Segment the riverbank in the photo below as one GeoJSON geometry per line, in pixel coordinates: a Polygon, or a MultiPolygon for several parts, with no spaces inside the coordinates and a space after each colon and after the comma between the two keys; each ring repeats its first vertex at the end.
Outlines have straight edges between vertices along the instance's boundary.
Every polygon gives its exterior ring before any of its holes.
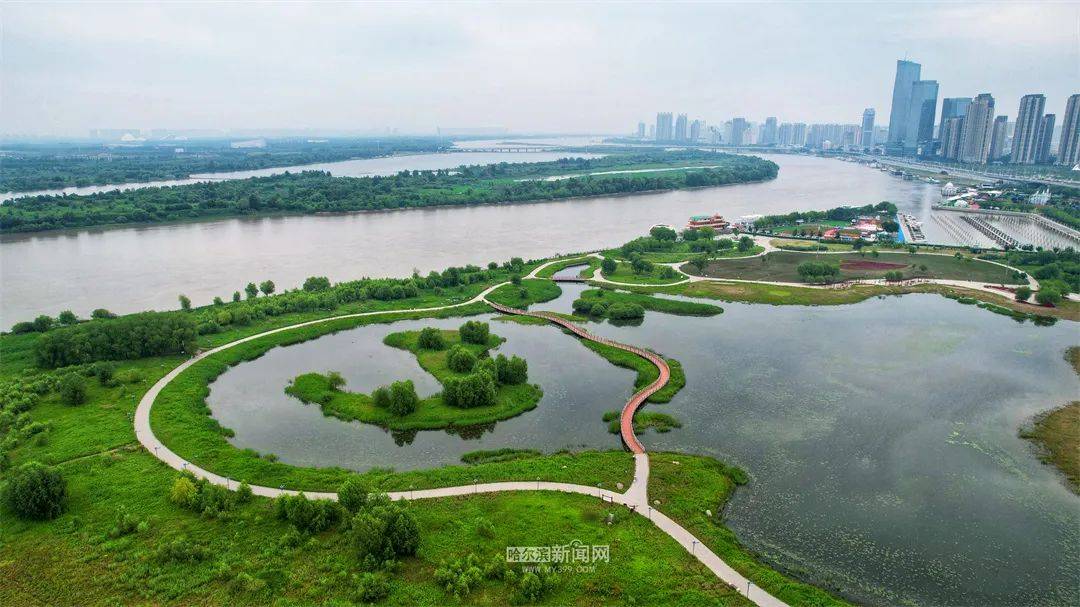
{"type": "MultiPolygon", "coordinates": [[[[1080,494],[1080,400],[1069,403],[1037,415],[1028,427],[1022,428],[1020,432],[1021,437],[1034,443],[1038,448],[1040,458],[1043,462],[1054,466],[1062,474],[1067,485],[1074,493],[1080,494]]],[[[1080,377],[1080,346],[1071,347],[1066,351],[1065,357],[1080,377]]]]}

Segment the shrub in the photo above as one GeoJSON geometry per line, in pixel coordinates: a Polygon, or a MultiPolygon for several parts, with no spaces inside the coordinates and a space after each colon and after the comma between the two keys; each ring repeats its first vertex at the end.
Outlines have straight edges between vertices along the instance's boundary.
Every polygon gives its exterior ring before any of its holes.
{"type": "Polygon", "coordinates": [[[1037,302],[1043,305],[1054,305],[1062,300],[1062,296],[1060,292],[1052,288],[1046,287],[1041,287],[1035,294],[1035,298],[1037,302]]]}
{"type": "Polygon", "coordinates": [[[384,386],[376,388],[372,394],[372,398],[374,406],[384,409],[388,409],[390,402],[390,392],[388,388],[384,386]]]}
{"type": "Polygon", "coordinates": [[[43,335],[36,345],[35,355],[40,366],[48,368],[87,363],[102,360],[127,360],[167,354],[176,354],[194,351],[196,332],[196,321],[191,314],[146,312],[104,322],[89,322],[59,329],[43,335]]]}
{"type": "Polygon", "coordinates": [[[82,377],[74,373],[70,373],[61,378],[58,388],[61,402],[66,405],[73,406],[81,404],[85,402],[87,396],[85,382],[82,377]]]}
{"type": "Polygon", "coordinates": [[[799,264],[796,269],[799,275],[806,281],[825,281],[833,277],[838,276],[840,271],[839,266],[825,262],[806,261],[799,264]]]}
{"type": "Polygon", "coordinates": [[[187,509],[192,509],[196,502],[198,492],[196,486],[188,477],[180,476],[174,482],[169,494],[169,500],[173,503],[187,509]]]}
{"type": "Polygon", "coordinates": [[[358,511],[352,520],[347,536],[350,542],[357,550],[361,558],[370,556],[379,561],[384,561],[415,554],[419,544],[419,528],[414,516],[399,504],[389,500],[385,495],[370,497],[366,506],[358,511]]]}
{"type": "Polygon", "coordinates": [[[75,324],[79,321],[76,316],[73,312],[69,310],[65,310],[60,313],[57,318],[58,322],[63,325],[71,325],[75,324]]]}
{"type": "Polygon", "coordinates": [[[124,505],[120,505],[117,509],[116,513],[115,524],[107,535],[112,538],[116,538],[136,532],[141,527],[145,528],[146,525],[129,513],[124,505]]]}
{"type": "Polygon", "coordinates": [[[116,369],[116,364],[109,361],[101,361],[94,364],[90,369],[92,374],[98,379],[100,384],[104,386],[109,385],[112,381],[114,377],[116,369]]]}
{"type": "Polygon", "coordinates": [[[155,559],[162,563],[191,563],[203,561],[210,556],[209,550],[204,546],[190,540],[185,536],[179,536],[172,540],[161,544],[154,554],[155,559]]]}
{"type": "Polygon", "coordinates": [[[1016,301],[1020,302],[1024,302],[1028,300],[1031,296],[1032,292],[1031,288],[1027,286],[1021,286],[1016,289],[1015,293],[1015,297],[1016,301]]]}
{"type": "Polygon", "coordinates": [[[443,350],[446,346],[445,341],[441,331],[438,328],[428,327],[421,330],[418,337],[418,344],[420,348],[435,350],[443,350]]]}
{"type": "Polygon", "coordinates": [[[620,302],[611,305],[608,309],[608,315],[611,319],[620,320],[625,320],[640,319],[644,317],[645,310],[641,305],[637,304],[620,302]]]}
{"type": "Polygon", "coordinates": [[[283,495],[274,500],[274,508],[277,518],[291,522],[300,532],[311,533],[317,533],[328,529],[337,524],[340,518],[341,506],[332,500],[308,500],[303,493],[294,495],[283,495]]]}
{"type": "Polygon", "coordinates": [[[365,507],[368,502],[368,498],[371,491],[367,483],[356,477],[350,477],[338,488],[338,501],[350,514],[355,514],[360,510],[365,507]]]}
{"type": "Polygon", "coordinates": [[[495,360],[497,375],[497,379],[499,383],[509,385],[524,384],[527,380],[528,374],[526,361],[518,356],[513,356],[509,359],[501,354],[495,360]]]}
{"type": "Polygon", "coordinates": [[[447,405],[463,408],[470,408],[495,405],[496,390],[495,379],[487,373],[474,373],[460,378],[449,378],[444,385],[443,398],[447,405]]]}
{"type": "Polygon", "coordinates": [[[602,274],[612,274],[616,272],[618,263],[613,259],[605,257],[601,263],[602,274]]]}
{"type": "Polygon", "coordinates": [[[116,314],[113,313],[108,310],[103,308],[99,308],[92,311],[91,316],[92,319],[109,319],[116,318],[116,314]]]}
{"type": "Polygon", "coordinates": [[[603,302],[597,302],[589,308],[589,314],[595,316],[599,317],[603,317],[607,314],[608,310],[608,305],[603,302]]]}
{"type": "Polygon", "coordinates": [[[410,380],[406,380],[392,383],[389,390],[389,399],[388,410],[393,414],[399,416],[407,415],[413,412],[416,408],[419,401],[413,382],[410,380]]]}
{"type": "Polygon", "coordinates": [[[327,277],[314,277],[308,277],[303,284],[303,290],[310,292],[319,292],[329,290],[331,287],[331,283],[327,277]]]}
{"type": "Polygon", "coordinates": [[[447,364],[450,369],[456,372],[462,373],[466,373],[472,370],[477,361],[476,357],[471,351],[459,345],[451,349],[447,357],[447,364]]]}
{"type": "Polygon", "coordinates": [[[390,592],[390,586],[384,574],[365,572],[358,577],[355,593],[355,599],[360,602],[365,603],[374,603],[379,602],[386,598],[390,592]]]}
{"type": "Polygon", "coordinates": [[[2,495],[6,507],[20,517],[32,519],[54,519],[63,512],[66,495],[66,482],[58,470],[36,462],[29,462],[16,469],[10,474],[2,495]]]}
{"type": "Polygon", "coordinates": [[[488,343],[490,336],[490,328],[488,324],[480,321],[466,321],[459,329],[459,333],[463,342],[483,345],[488,343]]]}

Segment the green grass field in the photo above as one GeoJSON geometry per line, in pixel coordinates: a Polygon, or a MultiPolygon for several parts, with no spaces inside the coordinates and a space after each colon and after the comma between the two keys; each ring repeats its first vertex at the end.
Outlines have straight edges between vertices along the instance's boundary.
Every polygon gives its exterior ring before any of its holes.
{"type": "MultiPolygon", "coordinates": [[[[672,250],[648,252],[642,254],[643,258],[654,263],[669,263],[684,262],[702,254],[691,250],[689,243],[682,241],[672,244],[672,250]]],[[[740,251],[735,248],[717,251],[709,255],[710,257],[725,258],[733,258],[753,256],[762,252],[764,248],[756,245],[745,251],[740,251]]],[[[622,260],[626,259],[619,248],[604,251],[602,255],[622,260]]]]}
{"type": "Polygon", "coordinates": [[[601,272],[602,277],[615,282],[632,284],[653,285],[668,285],[680,282],[686,279],[684,276],[676,276],[669,278],[664,278],[660,276],[664,266],[654,266],[651,272],[640,274],[635,273],[632,269],[630,264],[625,262],[619,262],[615,272],[611,273],[601,272]]]}
{"type": "Polygon", "coordinates": [[[647,310],[679,315],[704,316],[711,316],[723,313],[723,309],[715,305],[704,303],[683,301],[650,296],[645,294],[628,292],[606,288],[585,290],[581,294],[581,298],[595,302],[616,303],[631,303],[640,305],[647,310]]]}
{"type": "MultiPolygon", "coordinates": [[[[707,277],[784,282],[803,282],[796,268],[801,263],[810,261],[838,264],[840,268],[839,279],[882,278],[887,271],[900,270],[907,279],[912,277],[964,280],[989,283],[1019,284],[1023,282],[1012,271],[997,265],[969,258],[957,258],[953,256],[883,252],[876,256],[870,254],[817,254],[780,251],[770,253],[761,258],[713,261],[699,274],[707,277]],[[879,268],[857,267],[861,265],[888,264],[879,268]]],[[[688,265],[680,269],[688,273],[697,273],[688,265]]]]}
{"type": "Polygon", "coordinates": [[[490,301],[504,305],[521,309],[527,309],[530,304],[541,303],[558,298],[562,292],[561,288],[555,283],[548,279],[523,279],[520,285],[507,284],[500,287],[486,297],[490,301]]]}

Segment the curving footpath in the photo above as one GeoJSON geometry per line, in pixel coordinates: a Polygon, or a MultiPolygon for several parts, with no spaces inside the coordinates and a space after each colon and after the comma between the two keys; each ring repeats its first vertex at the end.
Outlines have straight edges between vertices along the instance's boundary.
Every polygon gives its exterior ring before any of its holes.
{"type": "MultiPolygon", "coordinates": [[[[503,313],[538,317],[563,327],[584,339],[588,339],[635,353],[656,365],[660,372],[658,379],[633,395],[623,408],[621,419],[621,433],[624,442],[633,453],[635,468],[633,481],[624,493],[619,493],[596,487],[566,483],[535,481],[497,482],[409,491],[389,492],[388,496],[394,500],[430,499],[507,491],[554,491],[595,496],[604,501],[625,506],[648,519],[682,546],[718,577],[739,593],[761,607],[790,607],[785,603],[754,585],[744,576],[732,568],[681,525],[653,508],[648,501],[649,456],[633,432],[633,415],[649,396],[662,388],[670,379],[670,369],[661,357],[649,351],[598,337],[554,314],[519,310],[489,301],[486,296],[508,282],[491,286],[469,301],[437,307],[357,313],[324,318],[270,330],[243,338],[200,353],[177,366],[155,383],[141,398],[134,415],[134,428],[137,439],[148,452],[173,469],[190,472],[197,477],[234,491],[239,485],[238,481],[214,473],[188,462],[164,445],[154,434],[150,424],[150,411],[158,395],[171,381],[199,361],[240,344],[285,331],[340,319],[397,314],[435,312],[483,302],[503,313]]],[[[251,484],[254,495],[272,498],[301,493],[293,490],[251,484]]],[[[337,494],[330,492],[303,492],[311,498],[337,500],[337,494]]],[[[530,273],[530,277],[544,267],[564,260],[558,260],[543,264],[530,273]]]]}

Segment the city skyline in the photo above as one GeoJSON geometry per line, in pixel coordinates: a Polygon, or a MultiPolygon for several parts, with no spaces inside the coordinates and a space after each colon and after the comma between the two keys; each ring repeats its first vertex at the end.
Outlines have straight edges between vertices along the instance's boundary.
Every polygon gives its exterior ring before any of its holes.
{"type": "Polygon", "coordinates": [[[1048,106],[1063,109],[1077,75],[1078,43],[1074,28],[1080,9],[1073,5],[975,4],[935,6],[774,5],[764,12],[742,5],[622,5],[614,12],[585,4],[575,7],[573,19],[531,5],[487,6],[484,11],[455,11],[442,5],[233,5],[213,13],[201,5],[124,6],[108,4],[11,4],[5,6],[3,129],[9,133],[84,135],[92,128],[327,129],[433,133],[436,128],[496,125],[515,132],[576,132],[621,133],[642,118],[639,107],[674,108],[691,116],[774,116],[791,123],[856,123],[863,107],[877,108],[879,123],[886,123],[892,77],[880,68],[906,56],[927,66],[943,97],[972,96],[987,89],[1004,101],[1035,91],[1045,93],[1048,106]],[[771,28],[780,42],[764,46],[736,32],[724,40],[691,34],[717,20],[743,24],[749,32],[771,28]],[[728,61],[727,48],[749,44],[755,50],[728,61]],[[680,61],[689,56],[716,56],[707,62],[680,61]],[[875,28],[848,27],[855,21],[874,22],[875,28]],[[213,35],[217,28],[233,31],[227,39],[213,35]]]}

